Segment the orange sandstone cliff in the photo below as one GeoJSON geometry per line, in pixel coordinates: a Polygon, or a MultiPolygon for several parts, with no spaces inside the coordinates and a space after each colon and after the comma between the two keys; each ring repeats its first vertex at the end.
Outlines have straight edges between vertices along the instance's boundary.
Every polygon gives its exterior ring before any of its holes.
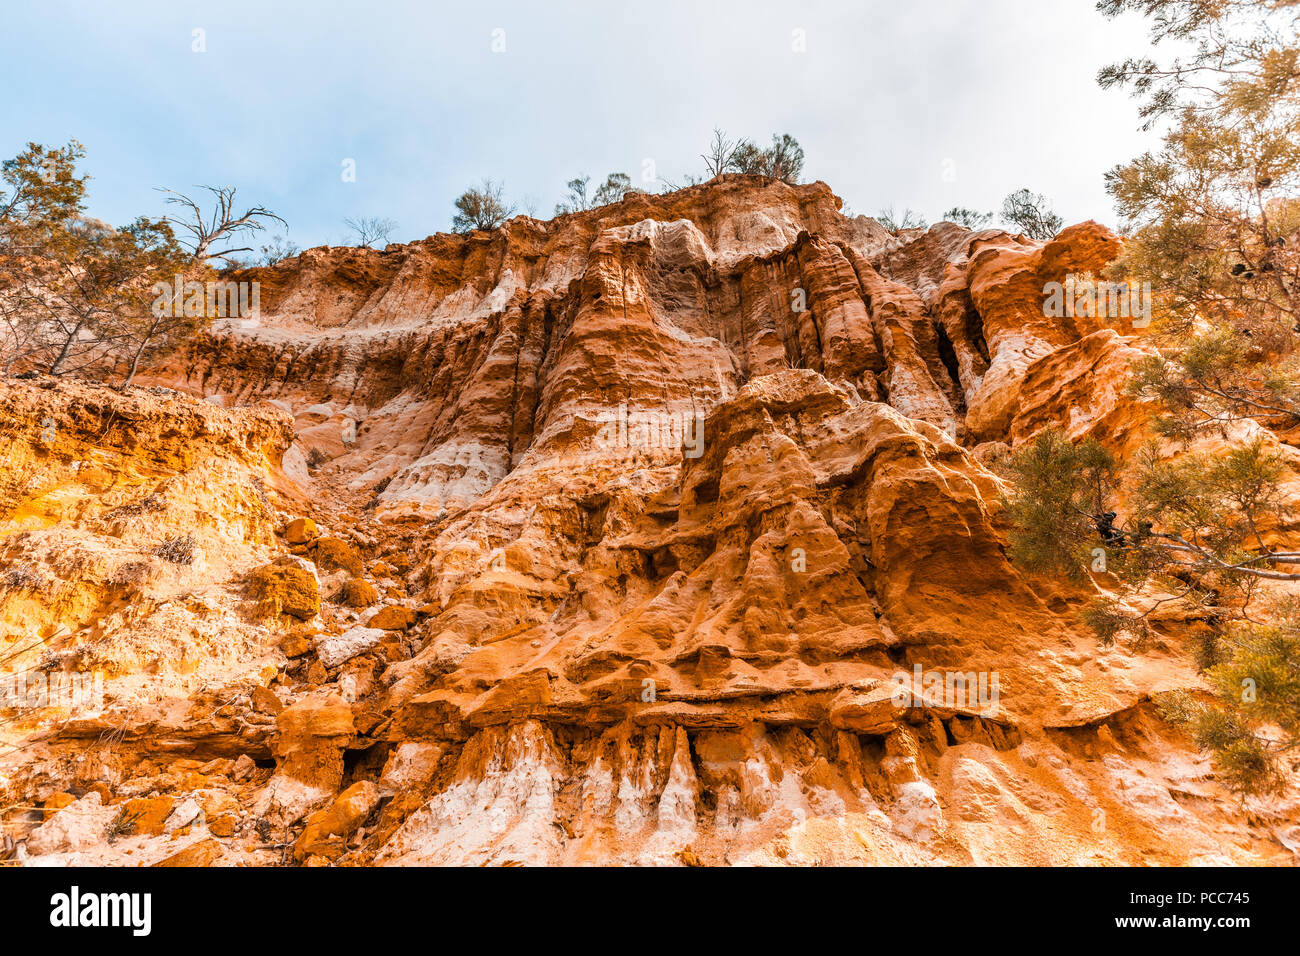
{"type": "Polygon", "coordinates": [[[0,680],[45,682],[50,706],[0,709],[3,859],[33,863],[320,865],[654,863],[717,864],[1295,864],[1300,804],[1293,796],[1243,806],[1221,787],[1207,758],[1155,713],[1153,693],[1201,685],[1190,650],[1203,621],[1174,611],[1159,617],[1153,646],[1100,648],[1076,616],[1093,592],[1026,575],[1009,563],[996,457],[1051,424],[1127,452],[1146,435],[1148,413],[1122,390],[1127,364],[1149,348],[1128,322],[1044,315],[1044,284],[1105,267],[1121,242],[1095,222],[1072,226],[1048,243],[946,223],[894,237],[867,217],[846,218],[830,188],[732,177],[542,222],[519,216],[500,229],[373,249],[320,248],[232,279],[260,282],[261,315],[226,321],[130,389],[41,378],[0,383],[0,680]],[[102,678],[102,710],[55,707],[55,684],[91,672],[102,678]],[[926,697],[923,684],[961,674],[972,693],[926,697]]]}

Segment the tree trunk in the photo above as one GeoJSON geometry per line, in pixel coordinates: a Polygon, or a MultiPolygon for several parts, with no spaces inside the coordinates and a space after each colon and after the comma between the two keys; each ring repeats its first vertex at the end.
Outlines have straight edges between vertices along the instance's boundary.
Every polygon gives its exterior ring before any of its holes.
{"type": "Polygon", "coordinates": [[[128,374],[122,384],[124,387],[131,384],[136,373],[144,350],[148,342],[147,338],[136,351],[133,357],[128,374]]]}
{"type": "Polygon", "coordinates": [[[57,356],[48,369],[48,374],[54,376],[58,375],[63,364],[66,360],[70,351],[72,345],[75,341],[84,323],[79,321],[75,327],[69,332],[65,333],[65,339],[57,356]]]}

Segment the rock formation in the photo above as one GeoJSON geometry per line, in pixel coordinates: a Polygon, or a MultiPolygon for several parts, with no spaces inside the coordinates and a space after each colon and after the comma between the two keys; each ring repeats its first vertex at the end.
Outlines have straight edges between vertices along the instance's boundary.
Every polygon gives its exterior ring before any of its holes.
{"type": "Polygon", "coordinates": [[[1150,698],[1160,690],[1202,686],[1189,652],[1199,621],[1166,614],[1148,650],[1098,646],[1076,617],[1091,592],[1028,576],[1009,562],[996,456],[1052,424],[1127,450],[1145,435],[1147,413],[1122,391],[1128,361],[1149,348],[1131,322],[1047,315],[1044,284],[1103,269],[1121,241],[1091,221],[1047,241],[947,224],[894,236],[866,217],[847,218],[827,185],[790,186],[741,175],[543,221],[517,216],[500,229],[369,250],[320,248],[231,279],[260,282],[260,315],[226,320],[130,389],[38,378],[0,384],[0,667],[9,681],[43,681],[50,706],[0,710],[5,855],[30,862],[255,864],[1294,864],[1300,803],[1288,796],[1242,808],[1218,783],[1207,758],[1157,715],[1150,698]],[[102,674],[103,711],[53,706],[64,675],[102,674]]]}

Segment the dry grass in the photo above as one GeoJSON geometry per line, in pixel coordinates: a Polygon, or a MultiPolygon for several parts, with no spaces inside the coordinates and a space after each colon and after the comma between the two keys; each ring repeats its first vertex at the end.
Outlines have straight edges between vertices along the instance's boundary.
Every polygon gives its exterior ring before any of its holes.
{"type": "Polygon", "coordinates": [[[134,834],[138,822],[142,814],[138,811],[134,813],[128,813],[124,806],[122,810],[105,828],[105,834],[109,843],[113,843],[119,836],[128,836],[134,834]]]}
{"type": "Polygon", "coordinates": [[[29,564],[23,563],[17,563],[0,574],[0,588],[17,591],[30,590],[38,590],[44,587],[47,582],[43,575],[29,564]]]}
{"type": "Polygon", "coordinates": [[[196,556],[197,546],[197,540],[193,532],[182,536],[169,538],[151,550],[152,555],[174,564],[188,566],[193,564],[196,556]]]}
{"type": "Polygon", "coordinates": [[[161,512],[165,509],[165,503],[162,497],[156,493],[152,493],[142,498],[120,506],[108,512],[105,518],[110,521],[119,518],[126,518],[161,512]]]}
{"type": "Polygon", "coordinates": [[[151,581],[153,570],[152,565],[146,561],[131,561],[120,565],[106,581],[110,586],[136,588],[151,581]]]}

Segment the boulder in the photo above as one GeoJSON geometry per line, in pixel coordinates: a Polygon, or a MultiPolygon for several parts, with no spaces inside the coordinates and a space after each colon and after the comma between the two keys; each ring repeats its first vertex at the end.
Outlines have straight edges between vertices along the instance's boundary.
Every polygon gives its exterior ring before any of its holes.
{"type": "Polygon", "coordinates": [[[316,812],[309,817],[307,825],[295,846],[294,853],[299,860],[312,855],[328,855],[327,849],[321,845],[331,838],[345,838],[351,835],[369,815],[378,803],[380,796],[374,783],[368,780],[356,783],[343,792],[328,809],[316,812]]]}
{"type": "Polygon", "coordinates": [[[329,670],[333,670],[349,660],[373,648],[383,639],[385,632],[381,628],[356,626],[338,635],[321,635],[317,638],[316,650],[322,665],[329,670]]]}
{"type": "Polygon", "coordinates": [[[395,630],[404,631],[413,625],[418,617],[416,610],[399,605],[390,605],[383,608],[368,620],[368,627],[386,630],[395,630]]]}
{"type": "Polygon", "coordinates": [[[74,803],[67,805],[31,833],[26,842],[27,852],[36,855],[81,850],[98,844],[106,839],[108,826],[119,817],[122,808],[115,806],[103,806],[100,794],[93,791],[74,803]]]}
{"type": "Polygon", "coordinates": [[[223,845],[216,838],[208,837],[194,843],[154,864],[155,867],[207,867],[216,864],[220,859],[224,851],[223,845]]]}
{"type": "Polygon", "coordinates": [[[364,566],[360,555],[354,546],[343,538],[335,537],[321,537],[312,547],[312,558],[319,567],[325,570],[343,570],[353,577],[360,577],[364,572],[364,566]]]}
{"type": "Polygon", "coordinates": [[[351,578],[342,585],[334,600],[342,605],[356,609],[368,608],[379,601],[378,591],[373,584],[361,578],[351,578]]]}
{"type": "Polygon", "coordinates": [[[315,540],[318,536],[317,526],[313,519],[306,517],[301,517],[293,520],[287,525],[284,534],[285,540],[291,545],[305,545],[315,540]]]}
{"type": "Polygon", "coordinates": [[[319,585],[315,576],[292,559],[282,559],[255,569],[248,575],[247,582],[249,596],[258,603],[259,610],[263,613],[273,615],[284,614],[306,622],[320,612],[319,585]]]}

